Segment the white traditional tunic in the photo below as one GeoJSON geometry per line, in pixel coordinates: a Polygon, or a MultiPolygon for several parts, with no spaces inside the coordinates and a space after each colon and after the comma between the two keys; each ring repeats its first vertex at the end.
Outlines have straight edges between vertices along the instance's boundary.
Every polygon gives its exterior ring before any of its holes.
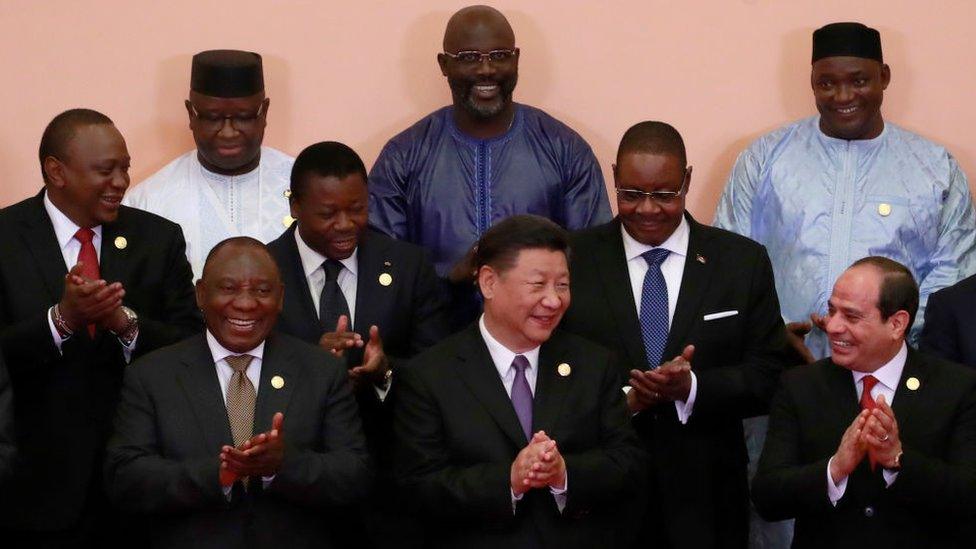
{"type": "Polygon", "coordinates": [[[290,209],[287,194],[290,184],[290,174],[294,158],[270,147],[262,147],[259,167],[250,172],[232,177],[207,171],[199,162],[196,149],[177,158],[150,177],[130,190],[123,200],[124,204],[154,213],[181,225],[186,241],[186,253],[196,279],[202,276],[203,265],[209,251],[219,242],[232,236],[249,236],[266,243],[278,237],[288,225],[290,209]]]}

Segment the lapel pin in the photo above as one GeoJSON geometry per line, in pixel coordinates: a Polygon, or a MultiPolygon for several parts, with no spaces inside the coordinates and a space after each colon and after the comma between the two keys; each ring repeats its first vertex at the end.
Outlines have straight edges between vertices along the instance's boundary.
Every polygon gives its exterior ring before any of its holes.
{"type": "Polygon", "coordinates": [[[571,366],[567,363],[562,363],[557,366],[557,371],[560,376],[565,377],[569,376],[571,372],[571,366]]]}
{"type": "Polygon", "coordinates": [[[285,384],[284,379],[280,376],[272,376],[271,384],[274,389],[279,389],[283,388],[285,384]]]}
{"type": "Polygon", "coordinates": [[[290,198],[292,194],[292,192],[290,189],[286,189],[285,191],[284,189],[283,196],[286,198],[290,198]]]}
{"type": "Polygon", "coordinates": [[[393,280],[392,276],[388,273],[383,273],[379,275],[378,280],[380,284],[385,287],[391,285],[393,280]]]}
{"type": "Polygon", "coordinates": [[[289,215],[285,215],[282,220],[282,225],[283,223],[284,227],[289,228],[294,221],[293,217],[289,215]]]}
{"type": "Polygon", "coordinates": [[[909,390],[914,391],[918,390],[920,386],[920,382],[918,378],[914,377],[909,377],[906,382],[906,386],[909,390]]]}
{"type": "Polygon", "coordinates": [[[881,216],[886,217],[891,213],[892,209],[891,205],[887,203],[882,203],[878,205],[878,212],[881,216]]]}
{"type": "Polygon", "coordinates": [[[385,267],[390,267],[392,265],[390,261],[384,261],[384,263],[383,263],[385,267]]]}
{"type": "Polygon", "coordinates": [[[119,236],[114,239],[114,244],[117,249],[121,250],[127,248],[127,240],[124,236],[119,236]]]}
{"type": "Polygon", "coordinates": [[[702,264],[706,264],[706,259],[703,255],[699,254],[696,254],[696,261],[697,261],[702,264]]]}

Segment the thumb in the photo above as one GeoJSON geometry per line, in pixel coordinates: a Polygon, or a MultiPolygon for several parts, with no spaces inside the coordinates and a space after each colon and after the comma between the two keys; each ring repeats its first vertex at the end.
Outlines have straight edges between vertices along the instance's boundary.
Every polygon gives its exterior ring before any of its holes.
{"type": "Polygon", "coordinates": [[[79,261],[70,269],[69,274],[76,276],[81,276],[83,273],[84,263],[81,261],[79,261]]]}
{"type": "Polygon", "coordinates": [[[272,430],[276,430],[280,433],[282,429],[284,417],[282,412],[278,412],[274,414],[272,422],[272,430]]]}
{"type": "Polygon", "coordinates": [[[381,339],[378,326],[372,325],[369,330],[369,335],[370,343],[373,343],[377,345],[382,345],[382,339],[381,339]]]}
{"type": "Polygon", "coordinates": [[[338,333],[344,332],[348,330],[348,315],[340,315],[337,322],[336,331],[338,333]]]}
{"type": "Polygon", "coordinates": [[[686,361],[690,363],[693,357],[695,349],[694,345],[687,345],[682,352],[681,357],[686,361]]]}

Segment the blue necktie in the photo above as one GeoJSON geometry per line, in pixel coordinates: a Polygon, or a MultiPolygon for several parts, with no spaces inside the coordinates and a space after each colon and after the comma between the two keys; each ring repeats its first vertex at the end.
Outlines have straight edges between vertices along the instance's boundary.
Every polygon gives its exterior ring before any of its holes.
{"type": "Polygon", "coordinates": [[[525,373],[530,364],[524,355],[516,355],[511,365],[516,371],[515,379],[511,391],[511,399],[515,410],[527,440],[530,440],[532,435],[532,420],[533,396],[525,373]]]}
{"type": "Polygon", "coordinates": [[[641,254],[649,266],[645,275],[642,288],[639,318],[648,368],[653,369],[659,367],[667,339],[669,326],[668,301],[668,291],[660,266],[671,252],[665,248],[655,248],[641,254]]]}

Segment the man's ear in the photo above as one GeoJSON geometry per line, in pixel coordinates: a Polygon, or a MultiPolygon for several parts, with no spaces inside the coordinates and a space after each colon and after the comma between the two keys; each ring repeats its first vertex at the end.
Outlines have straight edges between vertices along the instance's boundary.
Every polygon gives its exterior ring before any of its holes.
{"type": "Polygon", "coordinates": [[[65,176],[64,172],[65,168],[63,162],[53,156],[48,156],[44,159],[43,168],[47,182],[58,188],[63,188],[65,185],[65,176]]]}
{"type": "Polygon", "coordinates": [[[892,333],[893,339],[898,339],[907,338],[907,335],[911,328],[909,324],[909,315],[907,311],[903,310],[899,310],[890,316],[888,320],[892,328],[892,333]]]}
{"type": "Polygon", "coordinates": [[[498,278],[498,274],[492,267],[485,265],[479,269],[477,279],[480,290],[485,300],[489,300],[493,298],[495,294],[498,278]]]}

